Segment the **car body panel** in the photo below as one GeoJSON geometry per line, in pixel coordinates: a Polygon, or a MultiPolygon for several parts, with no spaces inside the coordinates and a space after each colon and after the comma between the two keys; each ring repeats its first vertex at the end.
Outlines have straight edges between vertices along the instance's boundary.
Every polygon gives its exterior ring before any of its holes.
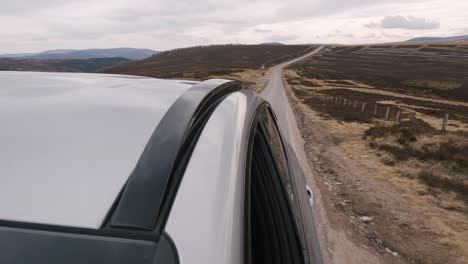
{"type": "Polygon", "coordinates": [[[151,78],[97,74],[0,72],[0,81],[2,85],[0,91],[0,147],[0,174],[2,182],[0,186],[0,219],[7,220],[91,228],[99,228],[138,160],[148,140],[166,111],[178,97],[195,83],[175,80],[162,80],[151,78]]]}
{"type": "Polygon", "coordinates": [[[166,226],[166,231],[172,238],[179,253],[180,263],[223,263],[228,264],[243,263],[244,217],[246,157],[253,110],[260,103],[246,93],[237,92],[230,95],[220,103],[205,126],[194,150],[179,190],[166,226]]]}
{"type": "MultiPolygon", "coordinates": [[[[171,168],[180,169],[180,179],[167,179],[173,188],[173,199],[168,198],[169,191],[164,187],[162,203],[167,206],[166,215],[159,212],[156,216],[161,225],[147,229],[122,225],[112,226],[110,221],[125,198],[123,194],[130,184],[129,175],[135,175],[135,167],[150,139],[168,140],[165,136],[154,136],[156,127],[161,127],[165,118],[168,123],[177,122],[179,115],[170,115],[168,110],[179,101],[198,109],[201,103],[185,100],[182,94],[191,97],[187,90],[198,82],[153,79],[143,77],[94,74],[75,74],[4,72],[0,74],[0,121],[0,147],[0,176],[3,181],[0,187],[0,220],[21,229],[23,222],[33,223],[30,228],[37,228],[36,222],[46,230],[76,227],[70,234],[84,230],[96,231],[97,235],[110,233],[118,238],[137,235],[158,243],[161,234],[170,240],[169,250],[176,255],[172,259],[181,263],[244,263],[244,250],[250,246],[243,236],[250,231],[246,227],[246,177],[253,125],[258,121],[258,113],[271,108],[256,92],[244,90],[236,92],[218,87],[212,87],[226,92],[204,106],[211,110],[203,113],[204,119],[191,119],[190,124],[198,124],[194,138],[183,138],[195,148],[183,148],[180,153],[186,153],[188,163],[180,163],[177,155],[171,168]]],[[[310,252],[318,249],[311,209],[305,188],[305,178],[292,148],[286,145],[287,158],[298,196],[298,204],[301,212],[299,232],[304,235],[302,241],[306,262],[312,261],[320,256],[310,252]]],[[[224,84],[228,80],[211,80],[212,84],[224,84]]],[[[187,128],[176,126],[184,135],[187,128]]],[[[169,131],[178,131],[169,125],[169,131]]],[[[145,197],[144,201],[154,201],[145,197]]]]}
{"type": "Polygon", "coordinates": [[[111,227],[144,229],[161,232],[171,208],[172,202],[175,198],[177,189],[196,143],[204,125],[220,101],[227,95],[240,89],[239,83],[218,79],[211,79],[193,86],[175,101],[161,120],[146,146],[127,183],[108,223],[111,227]]]}
{"type": "MultiPolygon", "coordinates": [[[[303,226],[303,230],[305,241],[304,250],[304,254],[307,259],[309,263],[322,263],[322,258],[319,243],[316,239],[317,239],[317,232],[313,215],[313,203],[311,203],[311,198],[306,192],[311,189],[307,185],[302,168],[298,160],[294,150],[290,145],[286,145],[286,149],[289,157],[290,166],[295,179],[295,183],[298,194],[298,204],[301,211],[301,223],[299,223],[303,226]]],[[[310,195],[313,195],[312,191],[310,195]]]]}

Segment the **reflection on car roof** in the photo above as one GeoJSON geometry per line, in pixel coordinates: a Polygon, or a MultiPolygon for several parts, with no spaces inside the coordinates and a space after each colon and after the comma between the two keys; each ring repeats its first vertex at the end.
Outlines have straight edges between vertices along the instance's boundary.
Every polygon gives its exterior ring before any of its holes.
{"type": "Polygon", "coordinates": [[[0,186],[0,219],[59,225],[93,228],[98,228],[119,192],[125,183],[152,133],[167,110],[176,99],[195,83],[176,80],[163,80],[143,77],[96,74],[62,73],[0,72],[0,175],[2,182],[0,186]]]}

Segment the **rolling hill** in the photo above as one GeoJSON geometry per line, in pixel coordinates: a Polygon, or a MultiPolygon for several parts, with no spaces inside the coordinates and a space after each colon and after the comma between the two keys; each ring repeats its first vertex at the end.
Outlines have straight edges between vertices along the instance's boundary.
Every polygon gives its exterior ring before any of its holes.
{"type": "Polygon", "coordinates": [[[144,60],[127,63],[103,70],[104,73],[122,74],[126,74],[165,78],[176,78],[203,79],[215,75],[223,75],[230,74],[247,70],[255,70],[277,64],[305,53],[315,48],[314,46],[306,45],[215,45],[211,46],[203,46],[180,49],[162,52],[155,56],[144,60]]]}
{"type": "Polygon", "coordinates": [[[426,43],[431,42],[455,42],[468,41],[468,35],[461,35],[463,36],[444,37],[420,37],[411,39],[406,41],[407,42],[415,42],[419,43],[422,42],[426,43]]]}
{"type": "Polygon", "coordinates": [[[126,58],[104,58],[82,59],[75,59],[57,60],[51,59],[47,60],[29,59],[23,58],[19,59],[11,58],[0,58],[0,70],[7,71],[32,71],[55,72],[84,72],[91,73],[110,67],[123,63],[129,62],[130,60],[126,58]]]}
{"type": "Polygon", "coordinates": [[[295,68],[301,76],[311,79],[329,80],[333,83],[345,86],[348,80],[358,81],[364,84],[394,92],[420,96],[468,101],[468,45],[461,43],[444,44],[436,43],[423,43],[415,44],[407,43],[403,44],[361,45],[339,46],[330,46],[327,53],[314,57],[295,68]]]}
{"type": "Polygon", "coordinates": [[[148,49],[124,48],[112,48],[110,49],[90,49],[76,50],[66,49],[50,50],[38,53],[30,53],[8,54],[4,54],[0,55],[0,58],[16,58],[39,59],[39,60],[50,59],[60,60],[67,59],[82,59],[105,58],[113,58],[117,57],[124,58],[132,60],[138,60],[148,58],[159,52],[148,49]]]}

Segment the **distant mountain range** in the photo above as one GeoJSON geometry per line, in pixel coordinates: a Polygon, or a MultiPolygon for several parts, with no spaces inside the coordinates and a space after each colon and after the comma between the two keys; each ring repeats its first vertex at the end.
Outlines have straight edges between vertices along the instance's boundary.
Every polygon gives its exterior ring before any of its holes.
{"type": "Polygon", "coordinates": [[[0,58],[17,58],[30,59],[47,60],[52,59],[56,60],[73,59],[82,59],[105,58],[112,58],[116,57],[120,58],[124,58],[132,60],[139,60],[143,59],[148,58],[158,53],[158,51],[147,49],[125,48],[113,48],[109,49],[88,49],[80,50],[64,49],[50,50],[38,53],[30,53],[8,54],[0,54],[0,58]]]}
{"type": "Polygon", "coordinates": [[[44,59],[46,60],[23,58],[0,58],[0,71],[30,71],[53,72],[84,72],[91,73],[132,61],[126,58],[118,58],[104,58],[82,59],[44,59]]]}
{"type": "Polygon", "coordinates": [[[468,41],[468,35],[461,35],[463,36],[444,37],[421,37],[415,38],[405,41],[406,42],[455,42],[468,41]]]}

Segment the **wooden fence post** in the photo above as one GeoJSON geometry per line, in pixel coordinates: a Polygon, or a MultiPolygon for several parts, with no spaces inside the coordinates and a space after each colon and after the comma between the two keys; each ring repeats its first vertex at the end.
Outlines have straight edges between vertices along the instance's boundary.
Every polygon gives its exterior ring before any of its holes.
{"type": "Polygon", "coordinates": [[[374,116],[377,116],[377,112],[378,108],[377,102],[375,105],[374,112],[374,116]]]}
{"type": "Polygon", "coordinates": [[[395,123],[398,124],[399,122],[401,111],[401,109],[398,109],[396,115],[395,119],[395,123]]]}
{"type": "Polygon", "coordinates": [[[387,121],[389,117],[390,107],[391,106],[387,106],[385,117],[386,122],[387,121]]]}
{"type": "Polygon", "coordinates": [[[346,100],[345,98],[343,102],[345,102],[343,104],[345,108],[346,106],[346,100]]]}
{"type": "Polygon", "coordinates": [[[366,102],[363,102],[362,106],[361,111],[364,111],[365,110],[366,102]]]}
{"type": "Polygon", "coordinates": [[[357,100],[355,100],[354,105],[355,110],[357,107],[357,100]]]}
{"type": "Polygon", "coordinates": [[[442,127],[442,131],[446,131],[446,129],[448,122],[449,118],[449,114],[445,114],[443,120],[442,127]]]}

